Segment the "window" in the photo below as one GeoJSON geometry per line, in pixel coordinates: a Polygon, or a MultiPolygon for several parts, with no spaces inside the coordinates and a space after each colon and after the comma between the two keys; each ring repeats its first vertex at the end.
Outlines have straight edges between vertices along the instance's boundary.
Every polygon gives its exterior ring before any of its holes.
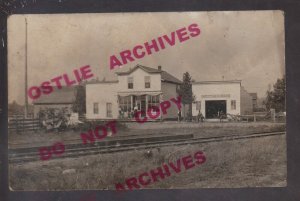
{"type": "Polygon", "coordinates": [[[94,114],[99,114],[99,103],[95,103],[94,102],[93,107],[94,114]]]}
{"type": "Polygon", "coordinates": [[[128,89],[133,89],[133,77],[128,77],[128,89]]]}
{"type": "Polygon", "coordinates": [[[236,110],[236,100],[231,100],[231,110],[236,110]]]}
{"type": "Polygon", "coordinates": [[[118,112],[122,113],[127,112],[131,112],[132,108],[131,107],[131,96],[121,97],[120,95],[119,100],[119,105],[120,111],[118,112]]]}
{"type": "Polygon", "coordinates": [[[107,117],[112,117],[112,103],[107,103],[106,106],[107,113],[107,117]]]}
{"type": "Polygon", "coordinates": [[[198,110],[196,111],[201,110],[201,101],[196,101],[196,110],[198,110]]]}
{"type": "Polygon", "coordinates": [[[150,88],[150,76],[145,76],[145,88],[150,88]]]}
{"type": "Polygon", "coordinates": [[[148,108],[152,106],[159,106],[160,101],[159,103],[159,96],[161,95],[154,96],[148,95],[148,108]]]}

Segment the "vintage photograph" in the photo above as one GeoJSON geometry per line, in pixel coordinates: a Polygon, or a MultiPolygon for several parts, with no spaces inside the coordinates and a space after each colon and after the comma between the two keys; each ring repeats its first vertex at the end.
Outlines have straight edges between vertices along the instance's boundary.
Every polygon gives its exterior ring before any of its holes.
{"type": "Polygon", "coordinates": [[[12,191],[117,190],[226,188],[263,187],[285,187],[287,183],[285,52],[284,12],[277,10],[263,11],[166,12],[63,14],[37,14],[11,15],[8,19],[8,109],[9,187],[12,191]]]}

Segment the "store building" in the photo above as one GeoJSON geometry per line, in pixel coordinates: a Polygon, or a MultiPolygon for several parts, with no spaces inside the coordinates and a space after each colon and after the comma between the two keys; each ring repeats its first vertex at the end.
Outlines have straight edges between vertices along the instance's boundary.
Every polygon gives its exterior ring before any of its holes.
{"type": "Polygon", "coordinates": [[[192,82],[192,91],[196,98],[195,102],[192,106],[192,112],[193,116],[198,116],[199,110],[206,119],[214,119],[218,118],[220,113],[227,114],[237,115],[250,114],[253,112],[253,99],[251,95],[245,90],[241,83],[241,80],[230,80],[226,81],[212,81],[192,82]]]}
{"type": "MultiPolygon", "coordinates": [[[[117,81],[100,81],[86,84],[86,119],[133,119],[134,110],[142,112],[142,117],[148,115],[146,111],[152,106],[158,106],[162,102],[178,96],[177,92],[181,83],[181,81],[167,72],[162,70],[160,65],[157,69],[140,65],[136,65],[135,67],[125,72],[117,72],[117,81]]],[[[178,110],[175,105],[171,105],[166,114],[160,116],[159,119],[176,119],[178,110]]]]}

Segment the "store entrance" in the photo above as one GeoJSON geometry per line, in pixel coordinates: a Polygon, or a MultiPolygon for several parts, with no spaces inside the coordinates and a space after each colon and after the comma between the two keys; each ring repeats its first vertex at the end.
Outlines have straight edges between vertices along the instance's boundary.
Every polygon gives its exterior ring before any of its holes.
{"type": "Polygon", "coordinates": [[[205,101],[205,105],[206,119],[215,119],[219,118],[219,114],[222,112],[224,114],[228,113],[227,112],[226,104],[226,100],[214,100],[212,101],[205,101]]]}
{"type": "Polygon", "coordinates": [[[133,96],[133,103],[134,109],[138,110],[136,111],[141,111],[141,116],[144,117],[146,116],[146,96],[144,95],[140,96],[133,96]]]}

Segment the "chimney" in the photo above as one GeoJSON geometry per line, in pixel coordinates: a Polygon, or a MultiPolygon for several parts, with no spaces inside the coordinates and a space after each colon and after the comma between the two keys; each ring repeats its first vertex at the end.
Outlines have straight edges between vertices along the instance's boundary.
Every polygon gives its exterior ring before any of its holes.
{"type": "Polygon", "coordinates": [[[159,64],[158,69],[159,70],[161,71],[161,66],[159,64]]]}

